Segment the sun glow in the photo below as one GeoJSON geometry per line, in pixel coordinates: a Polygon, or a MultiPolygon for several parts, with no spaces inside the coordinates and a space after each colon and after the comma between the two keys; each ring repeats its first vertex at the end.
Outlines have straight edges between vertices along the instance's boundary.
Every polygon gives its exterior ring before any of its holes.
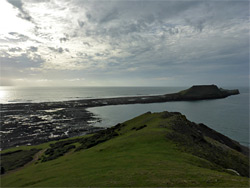
{"type": "Polygon", "coordinates": [[[7,95],[7,91],[3,90],[0,88],[0,101],[2,101],[7,95]]]}
{"type": "Polygon", "coordinates": [[[10,32],[14,32],[19,31],[17,32],[25,34],[33,27],[31,23],[18,17],[17,18],[18,12],[19,11],[11,6],[13,5],[11,5],[5,1],[0,0],[0,23],[5,27],[1,27],[0,32],[0,34],[5,34],[10,32]]]}

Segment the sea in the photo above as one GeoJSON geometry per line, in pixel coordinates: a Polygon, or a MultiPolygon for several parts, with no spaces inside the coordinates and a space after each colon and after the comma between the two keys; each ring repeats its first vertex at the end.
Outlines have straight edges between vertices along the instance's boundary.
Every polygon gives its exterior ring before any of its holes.
{"type": "MultiPolygon", "coordinates": [[[[92,126],[103,127],[109,127],[133,118],[148,111],[153,112],[171,111],[172,112],[180,112],[186,116],[191,121],[198,123],[203,123],[209,127],[235,140],[244,145],[249,147],[250,143],[249,138],[249,88],[245,87],[222,87],[226,89],[240,89],[240,94],[227,97],[223,99],[192,101],[168,102],[163,103],[141,104],[105,106],[101,107],[88,108],[88,110],[102,120],[99,122],[93,122],[92,126]]],[[[22,87],[2,86],[0,89],[0,104],[19,103],[33,103],[46,102],[63,101],[89,99],[114,97],[129,96],[157,95],[178,92],[189,87],[22,87]]]]}

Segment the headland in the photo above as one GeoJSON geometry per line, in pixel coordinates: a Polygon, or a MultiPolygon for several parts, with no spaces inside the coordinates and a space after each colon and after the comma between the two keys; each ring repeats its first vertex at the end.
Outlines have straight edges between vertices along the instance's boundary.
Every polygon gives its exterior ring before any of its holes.
{"type": "Polygon", "coordinates": [[[183,101],[204,100],[225,98],[231,95],[239,94],[239,90],[227,90],[219,88],[215,85],[200,85],[198,86],[193,86],[186,90],[181,91],[177,93],[168,94],[151,96],[144,96],[126,97],[108,98],[94,99],[78,100],[55,102],[29,103],[1,104],[1,149],[5,149],[10,147],[24,145],[33,145],[45,142],[92,133],[101,129],[102,128],[92,127],[90,125],[92,121],[98,121],[95,116],[86,109],[90,107],[113,105],[154,103],[174,101],[183,101]]]}

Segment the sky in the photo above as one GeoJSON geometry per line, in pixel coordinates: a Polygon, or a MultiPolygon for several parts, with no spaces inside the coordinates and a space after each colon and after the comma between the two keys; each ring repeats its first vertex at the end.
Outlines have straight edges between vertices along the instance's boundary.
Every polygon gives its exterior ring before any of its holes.
{"type": "Polygon", "coordinates": [[[189,1],[185,0],[179,1],[119,0],[101,0],[97,1],[93,0],[0,0],[0,40],[1,86],[190,86],[196,84],[216,84],[220,86],[249,86],[249,2],[244,0],[232,1],[223,0],[201,1],[189,1]]]}

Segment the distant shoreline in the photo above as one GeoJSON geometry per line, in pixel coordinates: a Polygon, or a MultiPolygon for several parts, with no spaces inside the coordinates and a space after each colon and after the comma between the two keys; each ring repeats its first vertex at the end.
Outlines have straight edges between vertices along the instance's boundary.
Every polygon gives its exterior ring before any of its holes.
{"type": "Polygon", "coordinates": [[[104,128],[91,127],[91,122],[99,120],[91,112],[87,111],[87,108],[93,107],[113,105],[134,104],[159,103],[159,102],[201,100],[224,98],[234,94],[238,94],[236,90],[222,90],[217,88],[219,87],[212,85],[207,86],[194,86],[189,89],[176,93],[163,95],[159,95],[151,96],[153,95],[130,97],[109,98],[95,99],[76,100],[61,102],[26,103],[5,104],[1,104],[1,137],[1,147],[4,149],[20,145],[34,145],[54,140],[58,140],[64,138],[72,137],[90,133],[97,131],[104,128]]]}

